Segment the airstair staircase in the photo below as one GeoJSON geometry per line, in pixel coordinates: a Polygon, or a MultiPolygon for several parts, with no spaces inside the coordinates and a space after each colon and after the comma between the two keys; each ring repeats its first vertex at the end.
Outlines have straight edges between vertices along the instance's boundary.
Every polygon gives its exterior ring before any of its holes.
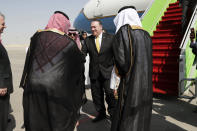
{"type": "Polygon", "coordinates": [[[153,34],[152,39],[152,43],[153,43],[152,47],[153,65],[153,73],[152,77],[153,85],[153,92],[156,93],[175,95],[178,95],[179,72],[179,56],[180,52],[179,45],[180,47],[182,37],[181,32],[181,22],[182,10],[180,6],[179,5],[179,1],[170,4],[161,20],[157,26],[156,29],[153,34]]]}

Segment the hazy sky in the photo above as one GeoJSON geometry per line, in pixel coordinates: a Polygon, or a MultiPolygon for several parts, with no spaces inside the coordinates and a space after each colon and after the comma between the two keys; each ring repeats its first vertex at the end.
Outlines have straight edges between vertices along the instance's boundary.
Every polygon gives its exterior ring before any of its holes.
{"type": "Polygon", "coordinates": [[[54,11],[59,10],[65,12],[70,18],[72,24],[80,11],[89,0],[0,0],[0,12],[1,12],[5,15],[6,19],[5,20],[7,28],[5,29],[3,34],[2,35],[3,44],[29,44],[30,38],[38,29],[43,29],[47,24],[50,17],[53,13],[54,11]]]}

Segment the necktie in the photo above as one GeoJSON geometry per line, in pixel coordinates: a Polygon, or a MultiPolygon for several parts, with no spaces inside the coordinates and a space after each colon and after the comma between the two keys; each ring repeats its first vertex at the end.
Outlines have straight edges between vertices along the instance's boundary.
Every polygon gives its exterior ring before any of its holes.
{"type": "Polygon", "coordinates": [[[100,51],[100,46],[99,41],[99,37],[97,37],[96,40],[96,47],[99,54],[100,51]]]}

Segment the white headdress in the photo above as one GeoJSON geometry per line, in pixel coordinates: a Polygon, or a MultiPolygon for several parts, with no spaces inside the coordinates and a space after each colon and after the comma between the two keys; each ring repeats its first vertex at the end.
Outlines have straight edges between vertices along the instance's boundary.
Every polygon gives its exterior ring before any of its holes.
{"type": "Polygon", "coordinates": [[[126,24],[128,24],[132,26],[133,26],[133,25],[142,27],[142,25],[140,19],[136,10],[132,8],[127,8],[123,10],[118,13],[117,15],[114,19],[114,23],[116,27],[116,33],[120,28],[120,27],[126,24]]]}

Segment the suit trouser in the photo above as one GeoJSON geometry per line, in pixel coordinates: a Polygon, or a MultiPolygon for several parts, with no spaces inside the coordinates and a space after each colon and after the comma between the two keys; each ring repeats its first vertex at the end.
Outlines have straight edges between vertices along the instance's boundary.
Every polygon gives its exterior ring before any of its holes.
{"type": "Polygon", "coordinates": [[[7,126],[8,122],[8,118],[9,108],[9,101],[10,95],[6,95],[4,96],[0,96],[0,131],[6,131],[7,126]]]}
{"type": "Polygon", "coordinates": [[[111,115],[109,116],[112,116],[115,108],[116,101],[114,96],[113,91],[114,90],[110,89],[110,79],[104,79],[101,75],[96,79],[91,79],[91,90],[93,101],[94,104],[96,109],[100,115],[105,115],[106,113],[106,109],[104,103],[104,92],[106,96],[105,98],[108,105],[108,109],[107,109],[109,114],[111,115]]]}

